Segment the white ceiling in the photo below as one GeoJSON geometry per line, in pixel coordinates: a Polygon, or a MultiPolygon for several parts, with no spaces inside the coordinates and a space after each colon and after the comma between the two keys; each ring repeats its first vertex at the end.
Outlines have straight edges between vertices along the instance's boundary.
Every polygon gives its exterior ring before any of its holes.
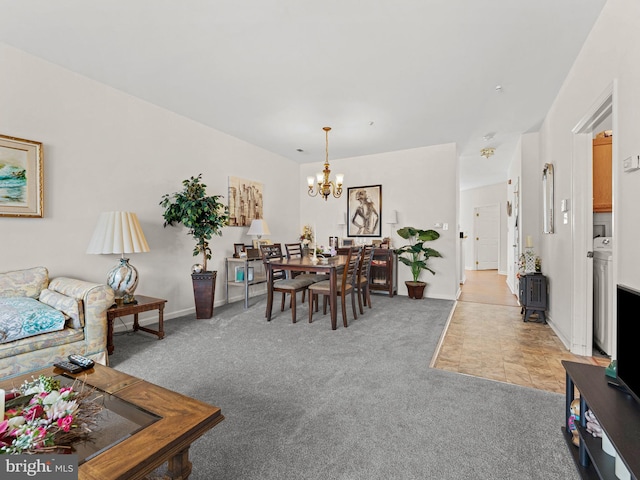
{"type": "Polygon", "coordinates": [[[0,0],[0,41],[23,50],[266,149],[302,163],[324,161],[325,137],[321,127],[330,126],[329,159],[336,159],[455,142],[461,157],[461,189],[467,189],[506,181],[506,170],[520,134],[537,130],[606,0],[181,0],[0,0]],[[481,147],[496,147],[496,154],[488,160],[479,157],[481,147]],[[496,134],[489,142],[482,139],[488,132],[496,134]]]}

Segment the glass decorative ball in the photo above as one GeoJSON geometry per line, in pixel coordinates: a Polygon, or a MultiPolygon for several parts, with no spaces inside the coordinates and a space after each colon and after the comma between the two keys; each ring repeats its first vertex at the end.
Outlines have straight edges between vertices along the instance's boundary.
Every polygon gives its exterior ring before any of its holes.
{"type": "Polygon", "coordinates": [[[201,264],[194,264],[191,268],[192,273],[202,273],[204,270],[204,266],[201,264]]]}

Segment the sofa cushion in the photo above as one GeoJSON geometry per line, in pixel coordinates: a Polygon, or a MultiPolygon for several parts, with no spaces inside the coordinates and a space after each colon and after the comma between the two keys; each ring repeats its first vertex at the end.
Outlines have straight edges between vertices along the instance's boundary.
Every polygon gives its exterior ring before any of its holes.
{"type": "Polygon", "coordinates": [[[37,299],[41,293],[42,289],[47,288],[49,282],[48,271],[45,267],[33,267],[35,268],[0,273],[0,297],[29,297],[37,299]]]}
{"type": "Polygon", "coordinates": [[[67,326],[76,329],[84,328],[84,314],[82,306],[82,301],[45,288],[40,294],[39,301],[60,311],[68,317],[67,326]]]}
{"type": "Polygon", "coordinates": [[[59,311],[32,298],[26,297],[13,297],[11,298],[0,298],[0,343],[4,343],[43,333],[51,332],[64,329],[66,319],[63,314],[59,311]]]}

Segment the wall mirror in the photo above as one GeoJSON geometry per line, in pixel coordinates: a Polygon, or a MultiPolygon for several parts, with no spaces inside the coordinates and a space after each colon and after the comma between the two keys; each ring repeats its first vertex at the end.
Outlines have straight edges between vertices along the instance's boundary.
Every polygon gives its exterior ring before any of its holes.
{"type": "Polygon", "coordinates": [[[554,176],[553,165],[547,162],[544,166],[542,179],[543,187],[543,234],[550,234],[554,233],[554,176]]]}

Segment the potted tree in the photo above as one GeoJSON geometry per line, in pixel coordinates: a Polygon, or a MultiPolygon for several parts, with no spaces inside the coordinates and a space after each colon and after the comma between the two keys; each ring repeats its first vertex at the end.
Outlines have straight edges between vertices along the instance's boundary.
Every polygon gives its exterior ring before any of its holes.
{"type": "Polygon", "coordinates": [[[188,229],[187,233],[195,238],[196,244],[193,251],[193,256],[202,255],[203,264],[192,267],[192,280],[196,310],[196,319],[212,318],[217,271],[208,271],[207,262],[212,256],[209,243],[213,235],[222,236],[222,228],[228,224],[229,218],[228,207],[220,202],[221,195],[207,196],[206,191],[206,185],[201,182],[202,173],[195,177],[182,181],[183,191],[163,195],[160,204],[163,208],[164,228],[168,225],[182,224],[188,229]]]}
{"type": "Polygon", "coordinates": [[[419,299],[423,298],[426,283],[419,280],[422,271],[427,270],[435,275],[435,271],[428,266],[427,261],[432,257],[443,257],[438,251],[426,246],[425,242],[438,239],[440,235],[436,230],[423,230],[410,227],[404,227],[396,231],[401,238],[409,241],[409,244],[394,250],[398,255],[401,262],[410,267],[413,279],[414,280],[405,282],[408,292],[409,298],[419,299]]]}

